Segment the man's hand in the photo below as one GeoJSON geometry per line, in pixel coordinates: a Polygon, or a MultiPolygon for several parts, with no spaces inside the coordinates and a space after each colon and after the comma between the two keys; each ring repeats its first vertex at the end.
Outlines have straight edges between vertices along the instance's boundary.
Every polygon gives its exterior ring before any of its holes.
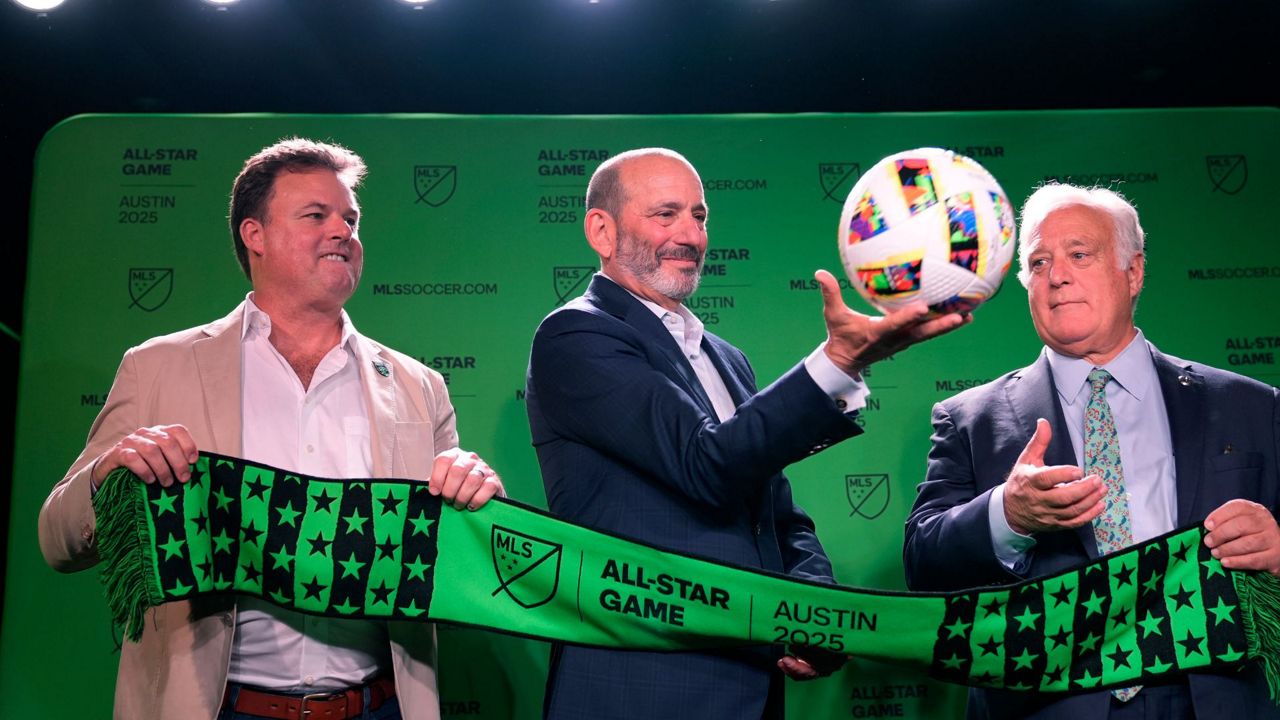
{"type": "Polygon", "coordinates": [[[817,647],[801,646],[789,647],[790,653],[777,661],[777,666],[789,678],[800,681],[826,677],[842,667],[848,659],[845,655],[817,647]]]}
{"type": "Polygon", "coordinates": [[[1234,499],[1224,504],[1209,514],[1203,525],[1209,532],[1203,540],[1214,557],[1220,560],[1223,567],[1235,570],[1263,570],[1280,577],[1280,529],[1277,525],[1277,520],[1267,508],[1258,503],[1242,499],[1234,499]]]}
{"type": "Polygon", "coordinates": [[[1104,508],[1105,487],[1101,479],[1093,475],[1083,478],[1080,468],[1073,466],[1044,466],[1044,455],[1053,434],[1047,420],[1039,418],[1032,438],[1017,460],[1004,486],[1004,512],[1010,528],[1024,536],[1036,532],[1075,528],[1093,520],[1104,508]]]}
{"type": "Polygon", "coordinates": [[[828,334],[825,352],[835,365],[851,376],[855,376],[872,363],[890,356],[914,344],[946,333],[970,322],[972,316],[953,313],[929,319],[927,307],[922,303],[878,317],[867,316],[853,310],[844,303],[835,277],[826,270],[818,270],[815,274],[823,299],[823,312],[828,334]]]}
{"type": "Polygon", "coordinates": [[[146,483],[158,482],[163,486],[169,486],[176,482],[186,483],[190,478],[190,464],[197,460],[198,454],[196,445],[188,431],[183,425],[158,425],[138,429],[123,438],[97,459],[91,472],[90,478],[94,488],[100,487],[110,472],[120,467],[125,467],[146,483]]]}
{"type": "Polygon", "coordinates": [[[434,495],[440,495],[445,503],[450,503],[457,509],[477,510],[494,496],[506,496],[500,477],[476,454],[456,447],[440,453],[436,456],[429,482],[429,491],[434,495]]]}

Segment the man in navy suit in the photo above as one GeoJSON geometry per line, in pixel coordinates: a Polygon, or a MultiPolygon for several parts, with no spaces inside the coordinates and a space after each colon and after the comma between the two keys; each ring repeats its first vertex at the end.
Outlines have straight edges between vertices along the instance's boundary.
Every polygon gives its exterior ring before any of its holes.
{"type": "MultiPolygon", "coordinates": [[[[526,398],[532,434],[551,510],[562,517],[605,531],[724,562],[831,583],[833,573],[810,520],[795,504],[782,468],[860,431],[851,414],[862,406],[867,390],[857,377],[869,363],[966,322],[957,314],[929,320],[922,305],[877,319],[855,313],[843,304],[834,276],[819,270],[828,339],[805,360],[761,392],[741,351],[706,331],[682,303],[697,287],[707,242],[707,208],[699,176],[683,157],[668,150],[644,149],[621,154],[600,165],[589,183],[584,231],[602,266],[586,293],[545,318],[533,340],[526,398]]],[[[844,658],[795,648],[790,655],[768,646],[714,653],[659,653],[597,649],[557,644],[553,648],[545,705],[547,717],[559,719],[654,718],[728,720],[782,716],[782,674],[805,680],[835,670],[844,658]]]]}
{"type": "MultiPolygon", "coordinates": [[[[1275,388],[1241,376],[1162,354],[1134,326],[1134,312],[1144,278],[1144,235],[1133,206],[1110,190],[1047,184],[1031,195],[1023,209],[1019,278],[1027,289],[1033,325],[1046,347],[1034,364],[937,404],[933,413],[934,432],[926,477],[906,526],[905,560],[908,586],[914,590],[949,590],[999,584],[1055,573],[1100,555],[1094,527],[1119,517],[1106,506],[1126,503],[1133,544],[1192,523],[1205,523],[1206,544],[1225,567],[1280,573],[1280,530],[1275,519],[1280,500],[1277,466],[1280,438],[1280,405],[1275,388]],[[1086,406],[1091,404],[1089,374],[1095,373],[1118,434],[1122,486],[1109,489],[1099,476],[1082,472],[1086,406]]],[[[1274,718],[1280,713],[1268,698],[1262,670],[1257,664],[1219,674],[1191,674],[1166,685],[1142,688],[1134,695],[1104,691],[1070,696],[970,690],[969,718],[1231,718],[1235,720],[1274,718]]]]}

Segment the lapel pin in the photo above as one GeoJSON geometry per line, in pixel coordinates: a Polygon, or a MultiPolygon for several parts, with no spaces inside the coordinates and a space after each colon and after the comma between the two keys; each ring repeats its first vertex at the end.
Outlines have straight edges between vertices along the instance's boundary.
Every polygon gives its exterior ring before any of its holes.
{"type": "Polygon", "coordinates": [[[1223,449],[1223,454],[1230,454],[1234,452],[1234,448],[1232,444],[1228,443],[1223,449]]]}
{"type": "Polygon", "coordinates": [[[384,362],[380,361],[373,361],[372,364],[377,373],[383,377],[388,377],[390,373],[388,367],[384,362]]]}
{"type": "Polygon", "coordinates": [[[1191,385],[1191,378],[1188,374],[1184,373],[1178,376],[1178,380],[1179,384],[1185,387],[1191,385]]]}

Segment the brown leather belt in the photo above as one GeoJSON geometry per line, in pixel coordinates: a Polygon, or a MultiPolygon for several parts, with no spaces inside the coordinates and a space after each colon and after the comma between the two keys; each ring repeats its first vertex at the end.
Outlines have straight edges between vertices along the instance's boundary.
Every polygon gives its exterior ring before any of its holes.
{"type": "MultiPolygon", "coordinates": [[[[281,720],[346,720],[359,717],[365,710],[363,699],[363,686],[329,693],[314,693],[301,696],[272,693],[241,686],[233,707],[234,712],[281,720]]],[[[384,676],[373,680],[367,686],[370,691],[369,711],[375,711],[389,699],[395,697],[395,687],[393,678],[384,676]]],[[[229,691],[223,703],[225,707],[230,695],[229,691]]]]}

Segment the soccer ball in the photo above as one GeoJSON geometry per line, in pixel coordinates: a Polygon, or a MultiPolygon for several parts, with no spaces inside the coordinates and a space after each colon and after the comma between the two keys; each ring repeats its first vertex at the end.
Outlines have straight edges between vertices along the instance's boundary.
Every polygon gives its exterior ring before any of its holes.
{"type": "Polygon", "coordinates": [[[970,311],[996,294],[1014,256],[1016,229],[1012,207],[1005,193],[988,171],[971,159],[939,148],[921,148],[892,155],[880,161],[860,178],[847,197],[840,220],[839,243],[842,261],[852,285],[872,305],[886,313],[922,299],[934,314],[970,311]]]}

